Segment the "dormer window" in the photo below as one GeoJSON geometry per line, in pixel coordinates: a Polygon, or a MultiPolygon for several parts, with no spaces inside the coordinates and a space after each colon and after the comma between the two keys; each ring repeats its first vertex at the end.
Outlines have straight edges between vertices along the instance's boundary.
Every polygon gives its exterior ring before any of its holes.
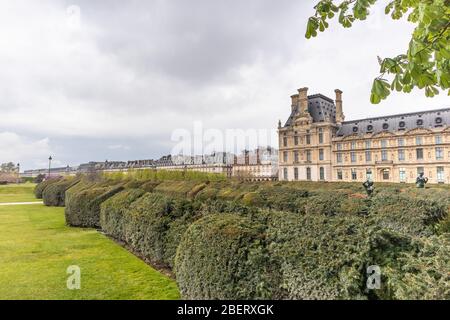
{"type": "Polygon", "coordinates": [[[438,124],[442,124],[443,121],[441,117],[437,117],[435,120],[435,123],[438,124]]]}
{"type": "Polygon", "coordinates": [[[358,132],[358,127],[354,126],[356,127],[353,127],[353,132],[356,133],[358,132]]]}
{"type": "Polygon", "coordinates": [[[370,132],[374,131],[373,130],[373,125],[368,125],[367,127],[367,131],[370,132]]]}
{"type": "Polygon", "coordinates": [[[383,130],[387,130],[389,128],[389,124],[388,123],[384,123],[382,127],[383,127],[383,130]]]}
{"type": "Polygon", "coordinates": [[[399,123],[399,127],[401,128],[405,128],[406,124],[404,121],[400,121],[399,123]]]}
{"type": "Polygon", "coordinates": [[[422,119],[418,119],[416,123],[418,126],[422,126],[423,124],[423,120],[422,119]]]}

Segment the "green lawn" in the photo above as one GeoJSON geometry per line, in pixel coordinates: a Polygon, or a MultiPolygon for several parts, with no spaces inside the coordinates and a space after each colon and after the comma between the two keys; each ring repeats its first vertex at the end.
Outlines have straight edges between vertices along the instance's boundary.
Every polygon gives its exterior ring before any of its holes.
{"type": "MultiPolygon", "coordinates": [[[[105,236],[94,230],[66,227],[64,220],[63,208],[46,207],[42,205],[21,205],[17,206],[0,206],[0,299],[179,299],[179,293],[175,282],[152,268],[105,236]],[[81,268],[81,290],[67,290],[66,282],[68,277],[67,268],[73,264],[81,268]]],[[[24,201],[27,195],[23,197],[18,201],[24,201]]]]}
{"type": "Polygon", "coordinates": [[[15,184],[0,186],[0,203],[17,202],[25,202],[40,201],[35,198],[34,194],[34,190],[35,184],[33,183],[27,183],[23,184],[15,184]]]}

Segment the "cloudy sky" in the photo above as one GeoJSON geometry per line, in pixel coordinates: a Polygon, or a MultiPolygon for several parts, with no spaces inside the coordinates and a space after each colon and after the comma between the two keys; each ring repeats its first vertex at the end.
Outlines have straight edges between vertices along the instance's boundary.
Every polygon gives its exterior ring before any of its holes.
{"type": "Polygon", "coordinates": [[[366,23],[358,23],[351,29],[344,29],[336,25],[316,39],[306,40],[304,36],[307,17],[313,13],[314,1],[274,0],[172,0],[128,1],[0,0],[0,162],[12,161],[22,163],[22,169],[45,167],[48,155],[52,154],[56,165],[74,165],[91,160],[123,160],[156,158],[171,151],[174,145],[170,138],[176,129],[192,130],[195,123],[201,123],[205,129],[275,129],[279,119],[286,120],[290,110],[290,96],[300,87],[308,86],[311,93],[321,93],[333,97],[335,88],[344,90],[344,111],[348,119],[445,107],[450,106],[448,97],[443,94],[435,99],[426,99],[421,91],[409,95],[395,94],[379,106],[369,104],[369,94],[372,80],[378,70],[376,55],[387,56],[402,53],[409,40],[412,26],[405,22],[394,22],[383,15],[382,7],[378,6],[366,23]]]}

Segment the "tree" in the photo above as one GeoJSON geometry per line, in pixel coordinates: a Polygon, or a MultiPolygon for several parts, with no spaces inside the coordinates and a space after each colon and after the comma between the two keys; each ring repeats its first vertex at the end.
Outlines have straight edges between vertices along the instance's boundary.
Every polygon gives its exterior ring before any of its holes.
{"type": "MultiPolygon", "coordinates": [[[[414,88],[424,89],[426,97],[433,97],[439,93],[438,89],[447,90],[450,96],[450,0],[390,0],[385,8],[385,13],[395,20],[403,19],[406,15],[408,21],[416,25],[407,52],[392,58],[379,58],[380,68],[380,75],[374,79],[370,99],[373,104],[377,104],[388,97],[393,90],[409,93],[414,88]],[[386,79],[386,75],[390,75],[390,80],[386,79]]],[[[370,9],[379,0],[351,0],[341,1],[338,5],[336,0],[322,0],[315,6],[316,14],[308,19],[306,38],[317,37],[318,31],[322,32],[329,27],[328,21],[336,17],[341,25],[345,28],[350,28],[355,20],[365,20],[369,14],[370,9]]]]}
{"type": "Polygon", "coordinates": [[[16,170],[16,167],[14,163],[10,162],[6,163],[1,164],[0,169],[3,172],[12,172],[16,170]]]}

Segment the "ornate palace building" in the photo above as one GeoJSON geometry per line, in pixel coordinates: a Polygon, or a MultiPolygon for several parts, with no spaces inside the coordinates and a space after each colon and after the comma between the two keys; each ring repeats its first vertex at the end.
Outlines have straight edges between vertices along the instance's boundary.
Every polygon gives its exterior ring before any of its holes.
{"type": "Polygon", "coordinates": [[[364,181],[369,178],[376,182],[395,182],[414,183],[418,173],[423,172],[429,179],[429,183],[450,183],[450,108],[349,121],[345,121],[343,110],[342,91],[336,90],[335,101],[320,94],[308,95],[308,88],[298,89],[298,94],[292,96],[291,114],[284,126],[279,122],[279,180],[342,181],[364,181]]]}

